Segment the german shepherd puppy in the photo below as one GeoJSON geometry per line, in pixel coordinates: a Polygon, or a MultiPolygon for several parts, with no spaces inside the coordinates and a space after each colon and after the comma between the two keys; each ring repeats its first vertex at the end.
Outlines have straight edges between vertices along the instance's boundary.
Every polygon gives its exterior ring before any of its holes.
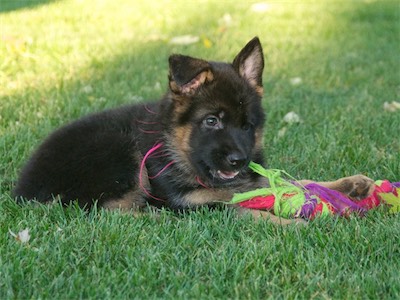
{"type": "MultiPolygon", "coordinates": [[[[261,102],[263,93],[262,76],[264,66],[263,51],[259,40],[256,36],[243,48],[231,63],[212,62],[181,55],[172,55],[169,59],[169,89],[161,101],[140,105],[131,105],[91,115],[63,127],[49,136],[33,155],[23,169],[14,191],[14,196],[48,203],[58,196],[64,204],[77,200],[81,207],[90,208],[96,200],[99,206],[107,208],[140,209],[147,205],[164,206],[174,209],[191,208],[220,201],[229,201],[234,193],[264,187],[268,184],[265,179],[249,170],[248,164],[251,160],[263,165],[263,133],[265,117],[261,102]]],[[[368,178],[360,175],[323,184],[355,196],[368,194],[372,184],[368,178]]],[[[275,220],[273,216],[265,212],[252,211],[254,216],[267,216],[275,220]]]]}

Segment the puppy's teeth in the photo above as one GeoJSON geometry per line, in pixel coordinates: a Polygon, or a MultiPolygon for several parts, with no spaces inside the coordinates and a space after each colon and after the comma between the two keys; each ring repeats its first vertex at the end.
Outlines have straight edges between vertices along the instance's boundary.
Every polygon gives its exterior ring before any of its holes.
{"type": "Polygon", "coordinates": [[[238,171],[234,172],[223,172],[219,170],[218,169],[217,173],[221,179],[232,179],[236,177],[239,173],[238,171]]]}

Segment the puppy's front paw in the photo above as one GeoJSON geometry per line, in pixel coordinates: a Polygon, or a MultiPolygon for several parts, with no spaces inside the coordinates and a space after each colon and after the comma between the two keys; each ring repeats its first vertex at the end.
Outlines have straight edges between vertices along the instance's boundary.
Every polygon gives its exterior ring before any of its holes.
{"type": "Polygon", "coordinates": [[[265,211],[253,209],[249,209],[240,207],[236,207],[237,210],[240,216],[251,214],[255,220],[268,220],[275,224],[281,225],[284,226],[292,224],[303,226],[308,224],[309,223],[305,220],[300,218],[290,219],[286,219],[275,215],[268,211],[265,211]]]}
{"type": "Polygon", "coordinates": [[[350,197],[356,200],[360,200],[365,198],[371,195],[374,189],[374,185],[375,185],[373,180],[363,175],[355,175],[349,177],[343,178],[339,180],[340,191],[346,194],[350,197]]]}

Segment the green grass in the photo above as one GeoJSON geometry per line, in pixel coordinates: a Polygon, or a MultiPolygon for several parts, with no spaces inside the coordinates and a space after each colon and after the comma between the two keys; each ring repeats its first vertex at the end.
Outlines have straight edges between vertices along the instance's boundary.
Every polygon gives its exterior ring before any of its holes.
{"type": "Polygon", "coordinates": [[[86,214],[75,207],[16,205],[10,197],[10,189],[23,162],[46,135],[59,126],[88,113],[143,99],[158,99],[167,87],[167,57],[174,52],[216,60],[231,61],[248,40],[258,34],[264,46],[266,65],[264,76],[264,103],[268,118],[265,155],[271,167],[284,169],[297,178],[328,180],[361,172],[375,179],[400,180],[400,113],[383,110],[383,102],[399,101],[400,6],[397,1],[271,1],[268,12],[258,13],[250,9],[251,4],[243,1],[79,1],[0,1],[0,299],[54,298],[165,298],[169,299],[224,298],[376,299],[400,297],[400,245],[400,217],[378,209],[365,218],[337,219],[317,219],[305,227],[282,228],[266,222],[253,222],[249,219],[239,219],[229,210],[202,210],[177,216],[165,211],[158,218],[151,215],[136,218],[114,212],[96,211],[86,214]],[[188,45],[171,45],[168,39],[185,34],[200,35],[200,43],[188,45]],[[9,232],[30,228],[31,238],[28,244],[20,244],[9,232]],[[303,119],[302,123],[288,126],[281,120],[288,111],[295,111],[303,119]],[[286,134],[278,139],[278,130],[287,126],[286,134]],[[303,79],[299,85],[289,83],[296,77],[303,79]],[[205,38],[213,43],[209,49],[203,42],[205,38]]]}

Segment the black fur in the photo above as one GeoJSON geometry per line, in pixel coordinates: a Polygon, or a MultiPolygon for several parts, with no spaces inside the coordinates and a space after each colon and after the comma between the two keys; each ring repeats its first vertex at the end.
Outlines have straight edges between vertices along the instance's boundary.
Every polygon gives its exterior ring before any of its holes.
{"type": "Polygon", "coordinates": [[[90,115],[61,128],[50,135],[31,157],[22,171],[13,196],[47,202],[58,196],[64,204],[76,199],[81,207],[90,207],[97,199],[100,206],[110,201],[116,201],[132,194],[132,207],[142,207],[147,203],[178,208],[190,207],[219,200],[228,200],[233,192],[260,186],[257,175],[250,172],[246,166],[250,160],[262,163],[262,149],[259,145],[264,124],[264,114],[261,104],[262,71],[264,66],[262,50],[258,37],[248,43],[231,64],[206,61],[180,55],[170,56],[170,89],[160,101],[149,104],[128,106],[90,115]],[[139,186],[139,172],[142,159],[151,148],[160,143],[161,147],[157,153],[146,160],[142,187],[139,186]],[[156,176],[169,163],[168,168],[156,176]]]}

